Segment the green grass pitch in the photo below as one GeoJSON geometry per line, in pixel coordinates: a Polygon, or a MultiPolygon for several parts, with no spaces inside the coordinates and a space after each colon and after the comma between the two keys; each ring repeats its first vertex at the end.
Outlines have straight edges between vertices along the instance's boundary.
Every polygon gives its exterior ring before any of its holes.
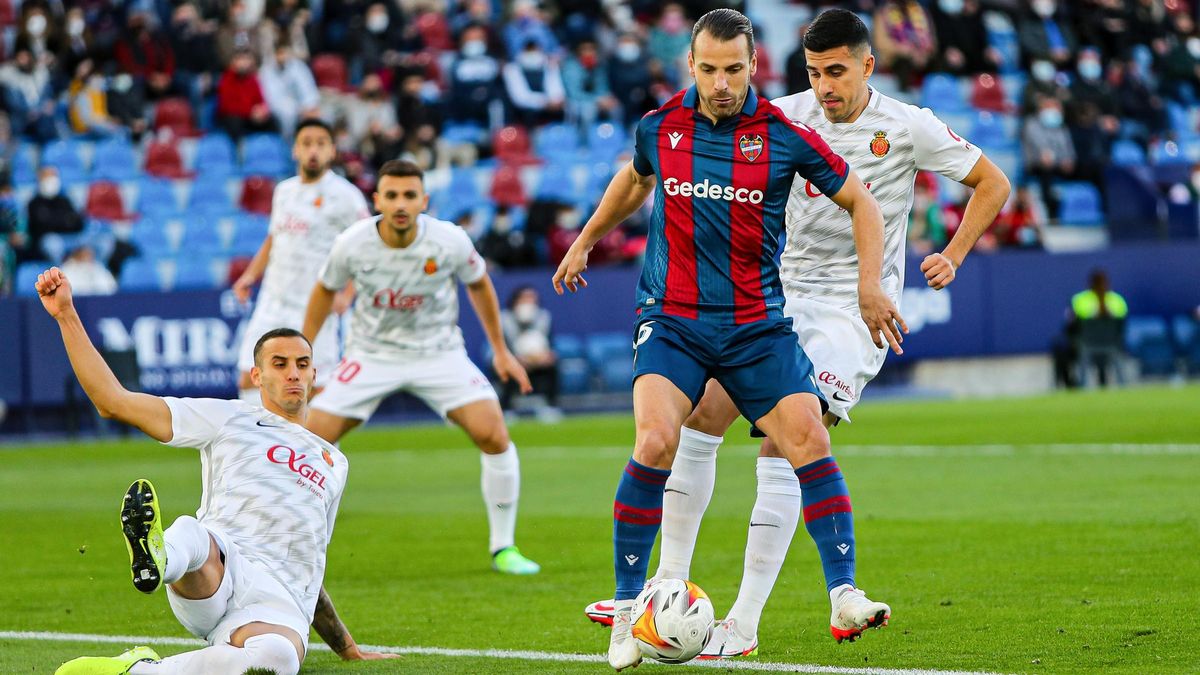
{"type": "MultiPolygon", "coordinates": [[[[893,607],[893,623],[853,644],[836,645],[828,633],[828,604],[815,551],[801,526],[764,617],[757,660],[843,667],[1042,673],[1200,673],[1200,640],[1194,602],[1200,583],[1200,387],[1136,389],[1013,400],[866,403],[855,411],[855,424],[834,430],[833,445],[856,505],[859,584],[893,607]]],[[[344,442],[352,470],[329,557],[326,583],[341,614],[360,644],[601,654],[608,633],[584,619],[583,605],[612,594],[611,509],[613,492],[634,435],[628,415],[570,419],[556,427],[523,423],[512,427],[524,470],[517,543],[544,567],[537,578],[505,578],[489,570],[477,454],[458,430],[437,426],[360,429],[344,442]]],[[[0,631],[41,631],[185,638],[161,593],[148,597],[132,590],[116,510],[126,486],[138,476],[154,479],[167,519],[196,510],[200,492],[199,462],[193,454],[139,439],[127,442],[84,441],[0,449],[0,571],[0,631]]],[[[736,595],[749,512],[754,498],[754,451],[743,424],[731,431],[720,459],[716,492],[700,537],[692,574],[723,615],[736,595]]],[[[604,664],[409,655],[385,664],[343,664],[327,652],[312,652],[303,669],[309,673],[456,672],[606,672],[604,664]]],[[[129,645],[0,638],[0,673],[46,673],[77,654],[116,654],[129,645]]],[[[163,655],[186,649],[166,644],[163,655]]]]}

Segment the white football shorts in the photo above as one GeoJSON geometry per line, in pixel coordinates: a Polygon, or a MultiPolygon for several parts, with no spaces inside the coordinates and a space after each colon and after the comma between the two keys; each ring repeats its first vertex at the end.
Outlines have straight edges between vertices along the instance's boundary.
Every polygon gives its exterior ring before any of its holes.
{"type": "Polygon", "coordinates": [[[237,629],[250,623],[261,622],[285,626],[299,633],[307,652],[309,636],[309,622],[294,598],[277,579],[254,562],[243,557],[235,543],[226,535],[218,530],[204,526],[216,539],[225,556],[225,569],[219,588],[211,597],[197,600],[182,598],[167,585],[168,602],[179,622],[191,633],[206,640],[209,645],[226,644],[237,629]]]}
{"type": "MultiPolygon", "coordinates": [[[[313,365],[317,368],[316,387],[322,387],[328,383],[341,357],[340,338],[339,331],[342,317],[332,313],[322,328],[313,346],[314,356],[313,365]]],[[[237,368],[242,372],[249,372],[254,365],[253,356],[253,349],[259,338],[265,333],[274,329],[284,327],[302,330],[303,315],[297,322],[295,317],[284,317],[277,315],[269,315],[256,309],[248,320],[239,352],[237,368]]]]}
{"type": "Polygon", "coordinates": [[[876,347],[863,320],[857,315],[837,307],[814,300],[788,297],[783,312],[793,320],[793,326],[803,350],[814,366],[814,376],[828,403],[830,412],[849,422],[849,410],[859,401],[863,388],[878,374],[889,350],[876,347]]]}
{"type": "Polygon", "coordinates": [[[347,353],[324,390],[312,400],[310,407],[343,417],[361,420],[367,420],[387,396],[402,391],[418,398],[444,418],[448,412],[475,401],[497,398],[496,392],[487,378],[470,359],[463,348],[443,352],[419,354],[404,360],[384,360],[365,355],[347,353]]]}

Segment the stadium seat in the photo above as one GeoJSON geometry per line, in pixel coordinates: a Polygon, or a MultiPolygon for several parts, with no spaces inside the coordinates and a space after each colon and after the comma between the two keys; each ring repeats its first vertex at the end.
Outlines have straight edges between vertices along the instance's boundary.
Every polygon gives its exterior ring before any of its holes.
{"type": "Polygon", "coordinates": [[[970,107],[962,92],[958,80],[955,76],[943,73],[931,73],[926,76],[922,87],[921,106],[931,108],[940,113],[954,113],[970,111],[970,107]]]}
{"type": "Polygon", "coordinates": [[[608,122],[604,122],[592,126],[589,130],[587,140],[590,159],[594,162],[612,162],[626,149],[627,141],[626,133],[622,127],[608,122]]]}
{"type": "Polygon", "coordinates": [[[1010,109],[1001,80],[993,75],[985,73],[977,76],[973,81],[971,99],[971,105],[979,110],[1000,113],[1009,113],[1010,109]]]}
{"type": "Polygon", "coordinates": [[[144,257],[137,257],[125,261],[121,269],[118,285],[122,292],[146,292],[159,290],[161,286],[156,262],[152,259],[144,257]]]}
{"type": "Polygon", "coordinates": [[[246,211],[257,214],[269,215],[271,211],[273,190],[275,186],[274,182],[271,178],[260,176],[252,176],[245,179],[239,201],[239,206],[246,211]]]}
{"type": "Polygon", "coordinates": [[[1093,184],[1084,182],[1067,182],[1056,185],[1060,197],[1059,218],[1061,223],[1069,225],[1091,225],[1103,223],[1104,217],[1099,190],[1093,184]]]}
{"type": "Polygon", "coordinates": [[[493,152],[497,159],[503,163],[517,165],[538,163],[538,159],[530,153],[530,141],[527,131],[521,126],[506,126],[496,131],[492,138],[493,152]]]}
{"type": "Polygon", "coordinates": [[[585,193],[585,199],[590,203],[594,204],[598,203],[611,181],[613,173],[613,167],[611,161],[593,161],[590,166],[585,193]]]}
{"type": "Polygon", "coordinates": [[[448,23],[443,13],[432,11],[425,11],[419,15],[413,23],[422,43],[426,49],[441,51],[452,51],[457,48],[448,23]]]}
{"type": "Polygon", "coordinates": [[[590,368],[585,357],[581,339],[575,335],[553,335],[552,344],[558,360],[559,380],[560,392],[564,394],[578,394],[587,392],[590,387],[590,368]]]}
{"type": "Polygon", "coordinates": [[[1157,316],[1131,316],[1126,319],[1125,332],[1126,345],[1129,353],[1137,359],[1141,366],[1142,373],[1152,375],[1169,375],[1175,372],[1176,364],[1176,356],[1170,337],[1166,320],[1157,316]]]}
{"type": "Polygon", "coordinates": [[[253,256],[259,249],[263,243],[269,231],[269,222],[266,217],[243,214],[234,219],[234,233],[232,241],[231,250],[234,255],[244,255],[253,256]]]}
{"type": "Polygon", "coordinates": [[[573,203],[579,200],[580,196],[574,181],[575,166],[567,161],[557,160],[542,167],[541,175],[535,195],[536,199],[573,203]]]}
{"type": "Polygon", "coordinates": [[[287,174],[292,168],[290,156],[290,152],[279,135],[273,134],[254,134],[244,138],[242,152],[243,156],[242,169],[245,176],[266,176],[277,177],[287,174]]]}
{"type": "Polygon", "coordinates": [[[235,173],[236,165],[236,150],[230,138],[223,133],[211,133],[202,137],[197,141],[194,162],[194,169],[200,169],[203,175],[220,175],[227,176],[235,173]]]}
{"type": "Polygon", "coordinates": [[[1010,131],[1009,125],[1006,123],[1009,116],[985,111],[976,115],[970,130],[969,140],[982,148],[1012,148],[1019,147],[1019,141],[1010,131]]]}
{"type": "Polygon", "coordinates": [[[159,257],[172,255],[179,250],[180,239],[172,235],[169,219],[144,218],[133,225],[130,235],[132,241],[147,257],[159,257]]]}
{"type": "Polygon", "coordinates": [[[204,216],[222,216],[232,213],[235,207],[227,188],[227,177],[221,174],[211,175],[205,169],[192,184],[190,196],[188,202],[188,210],[204,216]]]}
{"type": "Polygon", "coordinates": [[[12,181],[14,186],[31,185],[37,182],[37,147],[28,143],[13,142],[17,146],[12,159],[12,181]]]}
{"type": "Polygon", "coordinates": [[[82,157],[82,151],[80,143],[73,139],[61,139],[49,142],[42,151],[41,166],[54,166],[58,171],[62,184],[69,184],[83,182],[88,179],[88,172],[82,157]]]}
{"type": "Polygon", "coordinates": [[[578,150],[578,134],[574,127],[564,124],[550,124],[540,129],[537,133],[535,139],[535,151],[537,156],[546,161],[554,159],[562,159],[578,150]]]}
{"type": "Polygon", "coordinates": [[[529,201],[520,177],[520,169],[515,166],[507,165],[502,165],[495,170],[490,194],[493,200],[497,205],[513,207],[526,205],[529,201]]]}
{"type": "Polygon", "coordinates": [[[38,275],[45,271],[49,266],[43,262],[27,262],[22,264],[17,268],[14,280],[13,292],[18,296],[32,297],[38,295],[35,286],[38,275]]]}
{"type": "Polygon", "coordinates": [[[1166,139],[1160,139],[1151,145],[1149,154],[1151,162],[1156,165],[1175,164],[1191,164],[1192,160],[1188,158],[1187,154],[1184,146],[1174,140],[1166,139]]]}
{"type": "Polygon", "coordinates": [[[187,220],[182,240],[182,250],[190,256],[194,252],[203,252],[214,254],[228,252],[229,247],[227,243],[232,244],[222,234],[218,225],[218,221],[195,217],[191,217],[187,220]]]}
{"type": "Polygon", "coordinates": [[[1185,315],[1178,315],[1173,317],[1171,322],[1174,341],[1180,355],[1183,359],[1188,373],[1193,375],[1200,372],[1200,324],[1193,316],[1185,315]]]}
{"type": "Polygon", "coordinates": [[[175,259],[175,267],[171,290],[207,289],[217,287],[219,281],[224,283],[224,275],[219,275],[215,269],[220,259],[212,257],[209,252],[202,252],[196,255],[189,251],[188,256],[175,259]]]}
{"type": "Polygon", "coordinates": [[[132,144],[123,137],[115,137],[96,144],[92,176],[95,179],[117,182],[132,181],[138,177],[138,161],[132,144]]]}
{"type": "Polygon", "coordinates": [[[1118,139],[1113,142],[1111,153],[1111,161],[1113,165],[1120,166],[1144,166],[1146,163],[1146,154],[1140,145],[1132,140],[1124,139],[1118,139]]]}
{"type": "Polygon", "coordinates": [[[605,389],[612,391],[620,391],[628,388],[632,380],[633,368],[633,352],[630,336],[623,332],[607,332],[588,335],[586,347],[586,357],[593,371],[598,373],[605,389]]]}
{"type": "Polygon", "coordinates": [[[349,90],[348,68],[344,57],[339,54],[328,53],[316,55],[312,58],[311,65],[313,76],[319,88],[343,92],[349,90]]]}
{"type": "Polygon", "coordinates": [[[460,145],[464,144],[479,145],[484,143],[487,137],[486,130],[479,126],[472,124],[454,123],[450,123],[445,126],[440,136],[441,140],[452,145],[460,145]]]}
{"type": "Polygon", "coordinates": [[[174,186],[170,181],[156,178],[150,178],[140,182],[138,198],[138,213],[144,217],[157,218],[168,218],[176,216],[180,213],[176,197],[174,186]]]}
{"type": "Polygon", "coordinates": [[[195,124],[193,115],[189,101],[183,98],[168,98],[159,102],[155,109],[153,126],[156,131],[164,129],[170,130],[175,137],[188,138],[197,136],[201,134],[195,124]]]}
{"type": "Polygon", "coordinates": [[[157,142],[150,145],[146,153],[145,172],[151,175],[164,178],[180,178],[189,177],[193,174],[184,168],[181,154],[173,142],[157,142]]]}
{"type": "Polygon", "coordinates": [[[108,181],[97,181],[90,185],[87,192],[85,211],[88,216],[96,219],[113,221],[130,220],[137,215],[126,211],[119,187],[116,183],[108,181]]]}

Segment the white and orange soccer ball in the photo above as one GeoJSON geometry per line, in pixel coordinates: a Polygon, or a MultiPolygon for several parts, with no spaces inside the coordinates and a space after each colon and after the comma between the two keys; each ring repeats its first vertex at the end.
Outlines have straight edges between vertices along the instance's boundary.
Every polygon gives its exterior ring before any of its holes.
{"type": "Polygon", "coordinates": [[[693,582],[676,579],[662,579],[651,582],[635,600],[631,616],[632,634],[644,656],[663,663],[676,664],[687,662],[699,654],[709,639],[714,622],[714,608],[706,593],[693,582]]]}

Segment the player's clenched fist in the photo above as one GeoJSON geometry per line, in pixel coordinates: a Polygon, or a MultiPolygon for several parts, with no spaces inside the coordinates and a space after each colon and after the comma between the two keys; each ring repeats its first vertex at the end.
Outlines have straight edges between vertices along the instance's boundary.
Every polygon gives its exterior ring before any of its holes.
{"type": "Polygon", "coordinates": [[[927,256],[923,261],[920,268],[925,275],[928,285],[936,290],[940,290],[948,285],[956,278],[956,265],[945,255],[941,253],[934,253],[927,256]]]}
{"type": "Polygon", "coordinates": [[[73,304],[70,285],[65,274],[58,267],[53,267],[38,276],[35,286],[43,306],[52,317],[57,318],[66,311],[72,308],[73,304]]]}

